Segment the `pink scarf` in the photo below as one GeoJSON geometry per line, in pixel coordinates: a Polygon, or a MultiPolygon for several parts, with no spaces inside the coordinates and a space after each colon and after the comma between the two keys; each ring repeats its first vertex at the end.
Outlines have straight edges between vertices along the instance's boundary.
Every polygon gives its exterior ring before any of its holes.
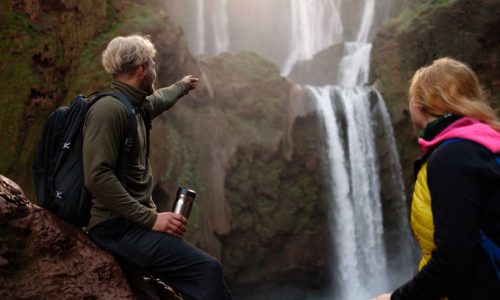
{"type": "Polygon", "coordinates": [[[494,153],[500,153],[500,133],[488,125],[470,117],[463,117],[453,123],[440,133],[433,139],[431,141],[427,141],[422,138],[418,139],[421,151],[426,152],[434,146],[445,140],[452,139],[463,139],[472,141],[482,145],[494,153]]]}

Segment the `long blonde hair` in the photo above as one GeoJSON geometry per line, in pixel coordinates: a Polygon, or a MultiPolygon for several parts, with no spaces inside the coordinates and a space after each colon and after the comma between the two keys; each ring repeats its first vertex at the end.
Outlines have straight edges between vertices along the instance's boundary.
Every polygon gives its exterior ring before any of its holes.
{"type": "Polygon", "coordinates": [[[441,58],[434,61],[431,65],[423,67],[416,71],[411,81],[409,92],[409,100],[411,105],[420,105],[425,112],[435,116],[443,115],[449,113],[461,116],[468,116],[490,125],[491,127],[500,132],[500,123],[494,111],[488,103],[486,94],[482,88],[476,75],[468,66],[461,62],[450,58],[441,58]]]}

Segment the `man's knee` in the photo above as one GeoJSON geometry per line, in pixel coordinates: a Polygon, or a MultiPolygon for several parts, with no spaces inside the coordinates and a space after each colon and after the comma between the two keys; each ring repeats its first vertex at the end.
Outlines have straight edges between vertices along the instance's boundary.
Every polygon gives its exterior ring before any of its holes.
{"type": "Polygon", "coordinates": [[[206,262],[204,267],[205,271],[205,275],[206,274],[209,276],[222,276],[222,264],[216,259],[212,257],[210,257],[206,262]]]}

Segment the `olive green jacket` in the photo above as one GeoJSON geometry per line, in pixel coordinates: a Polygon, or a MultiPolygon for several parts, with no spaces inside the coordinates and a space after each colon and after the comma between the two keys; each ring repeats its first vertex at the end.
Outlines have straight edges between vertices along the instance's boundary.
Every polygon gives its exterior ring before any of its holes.
{"type": "MultiPolygon", "coordinates": [[[[105,96],[94,104],[87,113],[83,130],[83,163],[85,184],[87,188],[93,195],[93,203],[91,211],[91,217],[88,229],[104,221],[120,217],[144,227],[152,229],[157,217],[156,207],[151,197],[153,186],[153,179],[150,163],[146,153],[147,149],[146,130],[144,121],[140,113],[136,113],[137,125],[137,136],[129,155],[129,164],[125,174],[125,187],[119,180],[117,176],[117,170],[120,165],[120,156],[127,133],[128,125],[128,112],[124,105],[111,96],[105,96]]],[[[126,95],[134,106],[140,106],[149,113],[152,119],[174,105],[178,99],[188,93],[188,89],[182,82],[178,82],[168,87],[156,90],[152,95],[148,96],[145,92],[119,81],[113,81],[111,85],[113,91],[118,91],[126,95]]]]}

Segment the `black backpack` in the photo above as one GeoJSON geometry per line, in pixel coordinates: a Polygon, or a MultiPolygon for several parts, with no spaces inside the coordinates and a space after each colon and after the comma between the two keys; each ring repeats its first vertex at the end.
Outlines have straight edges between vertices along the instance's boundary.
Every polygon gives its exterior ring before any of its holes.
{"type": "MultiPolygon", "coordinates": [[[[104,96],[111,96],[119,100],[127,109],[129,117],[129,125],[127,131],[127,136],[122,148],[119,168],[116,172],[118,178],[125,187],[124,180],[130,151],[136,138],[137,132],[136,109],[124,94],[117,92],[98,93],[88,98],[82,95],[76,96],[71,102],[69,107],[60,107],[49,116],[41,137],[32,170],[38,203],[45,208],[51,211],[64,220],[80,227],[86,227],[90,219],[90,211],[92,203],[92,196],[85,186],[84,181],[82,154],[83,137],[82,130],[87,111],[91,106],[104,96]]],[[[140,110],[146,125],[147,138],[149,147],[149,131],[151,124],[149,116],[142,109],[140,110]]]]}

